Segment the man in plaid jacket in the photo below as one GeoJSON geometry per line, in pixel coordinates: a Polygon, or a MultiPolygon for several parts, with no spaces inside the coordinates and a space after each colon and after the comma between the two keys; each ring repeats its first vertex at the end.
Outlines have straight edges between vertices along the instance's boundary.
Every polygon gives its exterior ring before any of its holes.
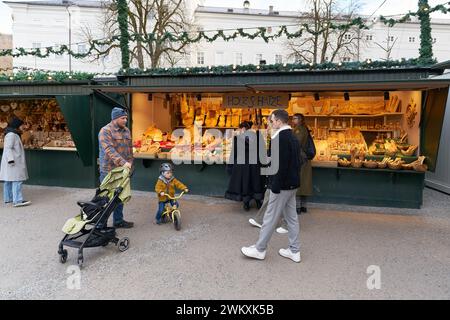
{"type": "MultiPolygon", "coordinates": [[[[132,143],[130,130],[126,127],[128,116],[126,110],[116,107],[112,109],[111,118],[111,122],[109,123],[101,129],[98,136],[99,142],[99,154],[100,176],[100,183],[102,182],[108,173],[114,168],[123,166],[131,169],[133,161],[132,148],[132,143]]],[[[132,228],[134,224],[133,222],[128,222],[123,219],[123,204],[119,204],[114,211],[113,216],[113,225],[117,228],[132,228]]]]}

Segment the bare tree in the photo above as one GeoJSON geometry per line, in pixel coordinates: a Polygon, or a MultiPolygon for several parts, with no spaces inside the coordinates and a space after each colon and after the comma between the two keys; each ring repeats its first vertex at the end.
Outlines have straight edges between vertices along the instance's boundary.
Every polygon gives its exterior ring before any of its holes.
{"type": "Polygon", "coordinates": [[[349,25],[351,21],[357,17],[357,13],[361,6],[359,0],[351,1],[345,8],[341,9],[339,0],[308,0],[308,11],[299,14],[298,23],[304,31],[302,37],[292,40],[288,40],[286,44],[289,58],[295,57],[309,63],[318,63],[331,62],[344,57],[357,57],[361,38],[358,26],[351,26],[347,28],[333,28],[332,25],[349,25]],[[306,23],[307,27],[303,28],[306,23]]]}
{"type": "MultiPolygon", "coordinates": [[[[149,67],[154,68],[159,67],[163,61],[167,62],[172,65],[180,60],[186,52],[188,43],[184,42],[178,42],[162,41],[162,38],[167,32],[178,35],[185,31],[189,32],[193,28],[192,18],[188,16],[185,4],[185,0],[128,0],[128,22],[130,35],[137,34],[141,35],[141,39],[138,38],[129,42],[130,50],[130,63],[136,65],[142,69],[149,67]]],[[[103,2],[105,13],[101,24],[104,29],[103,33],[108,37],[119,35],[119,27],[117,19],[117,5],[115,1],[107,1],[103,2]]],[[[103,56],[110,53],[114,48],[118,48],[120,44],[116,43],[111,45],[106,46],[97,49],[94,59],[99,59],[103,56]]],[[[94,39],[92,30],[84,29],[85,37],[89,40],[94,39]]]]}
{"type": "Polygon", "coordinates": [[[387,29],[387,34],[386,41],[384,41],[384,44],[381,44],[377,42],[375,44],[381,48],[386,54],[386,58],[381,60],[385,60],[387,61],[391,60],[391,56],[392,50],[395,45],[395,44],[398,39],[398,37],[395,37],[390,35],[390,31],[391,27],[388,26],[387,29]]]}

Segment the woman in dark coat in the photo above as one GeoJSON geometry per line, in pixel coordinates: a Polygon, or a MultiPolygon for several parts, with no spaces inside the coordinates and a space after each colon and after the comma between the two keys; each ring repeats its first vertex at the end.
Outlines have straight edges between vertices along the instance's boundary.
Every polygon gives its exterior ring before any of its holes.
{"type": "Polygon", "coordinates": [[[239,126],[240,134],[234,137],[233,141],[232,152],[229,159],[234,161],[232,163],[231,160],[227,166],[227,170],[230,176],[228,188],[225,194],[225,198],[237,201],[242,201],[244,210],[248,211],[250,208],[250,201],[255,200],[258,209],[261,207],[264,196],[265,188],[265,181],[264,176],[261,176],[261,166],[258,155],[259,138],[259,134],[249,131],[253,125],[252,122],[244,121],[239,126]],[[240,145],[245,146],[245,156],[243,163],[238,163],[238,159],[242,157],[242,155],[238,157],[237,147],[240,145]],[[256,153],[256,164],[250,164],[250,153],[256,153]]]}
{"type": "MultiPolygon", "coordinates": [[[[299,214],[302,212],[307,212],[306,204],[307,196],[311,196],[313,194],[312,179],[312,171],[311,160],[304,159],[306,160],[302,166],[300,170],[300,186],[297,191],[297,213],[299,214]]],[[[293,123],[293,131],[299,142],[301,149],[305,150],[306,148],[308,136],[309,133],[305,121],[303,114],[297,113],[292,117],[293,123]]]]}

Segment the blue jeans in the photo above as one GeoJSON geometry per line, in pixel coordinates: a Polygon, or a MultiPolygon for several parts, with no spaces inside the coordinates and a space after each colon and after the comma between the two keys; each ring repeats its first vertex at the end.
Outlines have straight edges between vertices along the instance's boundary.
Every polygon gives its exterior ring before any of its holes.
{"type": "Polygon", "coordinates": [[[7,203],[13,202],[13,204],[17,204],[22,202],[23,201],[22,188],[23,181],[5,181],[4,184],[4,202],[7,203]]]}
{"type": "MultiPolygon", "coordinates": [[[[123,203],[119,204],[113,212],[113,225],[123,222],[123,203]]],[[[101,172],[100,173],[100,183],[102,183],[102,182],[107,175],[109,173],[101,172]]],[[[103,226],[101,227],[107,227],[105,226],[107,225],[103,226]]]]}
{"type": "Polygon", "coordinates": [[[179,206],[179,205],[177,201],[173,200],[168,200],[166,201],[160,201],[158,206],[158,210],[156,215],[156,219],[157,223],[159,223],[161,222],[161,218],[163,211],[164,213],[165,205],[170,202],[173,207],[173,205],[177,205],[178,208],[179,206]]]}

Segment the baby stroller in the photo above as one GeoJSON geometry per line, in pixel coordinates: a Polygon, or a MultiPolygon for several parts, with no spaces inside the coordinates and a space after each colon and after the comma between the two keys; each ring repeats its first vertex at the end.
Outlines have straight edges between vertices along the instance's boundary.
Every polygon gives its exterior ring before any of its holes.
{"type": "Polygon", "coordinates": [[[111,242],[115,244],[121,252],[127,250],[129,246],[129,239],[126,237],[120,239],[116,237],[115,227],[106,227],[108,219],[111,214],[120,203],[125,203],[129,201],[131,197],[130,176],[130,170],[124,167],[120,167],[114,169],[106,176],[97,190],[92,200],[87,202],[78,201],[77,204],[81,207],[80,214],[68,220],[61,230],[66,234],[59,244],[58,254],[60,255],[60,262],[63,263],[67,262],[68,253],[64,246],[72,247],[78,249],[78,264],[81,269],[83,263],[83,249],[102,246],[106,246],[111,242]]]}

